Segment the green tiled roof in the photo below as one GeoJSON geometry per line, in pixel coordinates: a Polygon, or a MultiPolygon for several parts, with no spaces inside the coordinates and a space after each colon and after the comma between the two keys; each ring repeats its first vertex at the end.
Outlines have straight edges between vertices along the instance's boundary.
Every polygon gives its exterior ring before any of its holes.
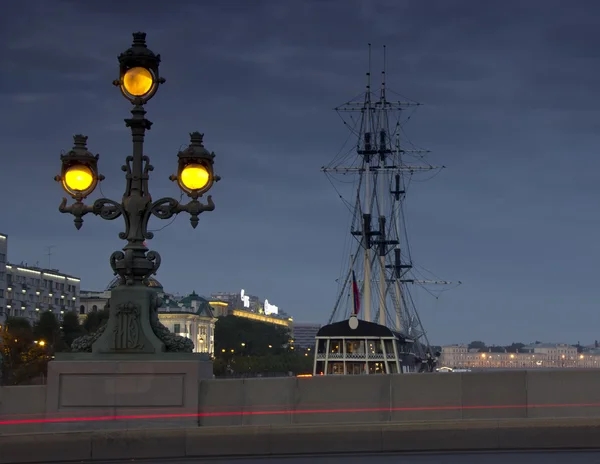
{"type": "Polygon", "coordinates": [[[182,310],[182,308],[192,308],[194,302],[196,302],[197,311],[194,313],[200,316],[210,317],[214,317],[213,311],[208,300],[200,296],[195,291],[177,302],[170,299],[163,300],[163,304],[160,309],[167,309],[182,310]]]}
{"type": "Polygon", "coordinates": [[[195,301],[201,302],[206,301],[207,303],[207,300],[198,295],[194,290],[192,293],[185,297],[180,300],[180,301],[183,305],[187,307],[191,307],[192,302],[195,301]]]}
{"type": "Polygon", "coordinates": [[[163,299],[162,304],[160,307],[161,308],[175,309],[179,309],[179,307],[178,303],[174,300],[168,298],[164,298],[166,299],[163,299]]]}

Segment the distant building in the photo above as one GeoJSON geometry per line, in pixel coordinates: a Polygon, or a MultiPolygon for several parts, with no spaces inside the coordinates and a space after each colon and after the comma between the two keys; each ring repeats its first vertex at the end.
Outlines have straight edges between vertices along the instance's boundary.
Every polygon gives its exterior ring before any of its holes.
{"type": "Polygon", "coordinates": [[[214,308],[220,306],[219,312],[219,316],[232,315],[239,317],[243,317],[284,326],[291,328],[294,319],[277,306],[272,304],[266,299],[261,303],[259,297],[247,294],[243,288],[239,293],[231,292],[219,292],[211,294],[211,304],[214,308]]]}
{"type": "Polygon", "coordinates": [[[214,316],[218,318],[219,317],[223,317],[229,315],[231,312],[230,304],[224,301],[214,300],[216,299],[211,299],[209,303],[213,311],[214,316]]]}
{"type": "Polygon", "coordinates": [[[301,323],[294,323],[293,328],[293,334],[294,346],[304,349],[314,349],[316,341],[316,336],[321,327],[321,324],[301,323]]]}
{"type": "Polygon", "coordinates": [[[6,268],[8,249],[8,236],[4,234],[0,234],[0,325],[2,325],[6,319],[7,315],[6,304],[6,268]]]}
{"type": "Polygon", "coordinates": [[[525,346],[520,351],[526,353],[544,354],[549,362],[555,362],[572,361],[578,358],[577,347],[565,344],[538,343],[525,346]]]}
{"type": "Polygon", "coordinates": [[[82,321],[88,313],[94,311],[103,310],[110,297],[110,290],[98,291],[92,291],[82,290],[80,293],[80,305],[78,309],[78,313],[82,321]]]}
{"type": "Polygon", "coordinates": [[[243,288],[240,292],[219,292],[211,294],[211,299],[228,303],[230,308],[233,309],[243,310],[255,312],[259,312],[260,306],[260,302],[257,296],[247,294],[243,288]]]}
{"type": "Polygon", "coordinates": [[[165,299],[159,311],[159,320],[164,325],[174,334],[183,336],[191,339],[194,343],[195,347],[194,352],[214,354],[214,332],[216,320],[208,300],[193,292],[180,300],[165,299]]]}
{"type": "Polygon", "coordinates": [[[526,346],[515,353],[505,353],[478,352],[474,350],[469,350],[467,345],[455,345],[443,346],[439,363],[439,367],[462,368],[580,368],[595,368],[600,367],[600,350],[591,350],[585,353],[578,354],[576,347],[564,344],[539,343],[526,346]]]}
{"type": "Polygon", "coordinates": [[[79,307],[80,287],[80,278],[62,273],[56,269],[51,270],[23,265],[6,264],[6,275],[5,314],[9,317],[19,317],[26,318],[32,323],[38,320],[40,313],[49,310],[55,313],[60,321],[65,312],[74,311],[79,307]]]}
{"type": "Polygon", "coordinates": [[[281,326],[288,328],[291,332],[293,329],[293,318],[288,318],[276,317],[272,315],[266,315],[254,312],[234,309],[229,312],[233,316],[245,318],[281,326]]]}
{"type": "Polygon", "coordinates": [[[261,302],[260,298],[256,296],[248,294],[243,288],[239,293],[233,292],[219,292],[211,294],[211,299],[214,301],[220,301],[228,304],[231,309],[241,310],[260,313],[269,316],[280,316],[285,318],[289,317],[288,314],[281,310],[278,306],[273,304],[267,299],[261,302]]]}
{"type": "Polygon", "coordinates": [[[8,236],[0,233],[0,326],[4,323],[8,317],[19,317],[27,319],[33,325],[38,319],[41,312],[52,310],[60,320],[65,312],[76,310],[79,305],[80,279],[74,276],[62,273],[56,269],[47,269],[22,263],[18,265],[8,263],[8,236]]]}

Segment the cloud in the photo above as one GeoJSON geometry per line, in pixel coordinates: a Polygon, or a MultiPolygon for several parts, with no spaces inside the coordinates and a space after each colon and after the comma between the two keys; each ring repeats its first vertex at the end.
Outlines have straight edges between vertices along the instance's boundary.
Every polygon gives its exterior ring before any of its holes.
{"type": "Polygon", "coordinates": [[[60,96],[60,94],[46,93],[18,93],[14,94],[0,94],[0,99],[15,103],[25,104],[38,103],[56,98],[60,96]]]}
{"type": "MultiPolygon", "coordinates": [[[[105,194],[120,199],[124,182],[119,168],[131,150],[131,136],[121,120],[129,116],[129,105],[111,84],[118,71],[116,56],[130,45],[132,31],[145,30],[150,48],[162,56],[161,73],[168,80],[147,106],[148,118],[155,122],[144,147],[156,167],[151,180],[152,195],[180,196],[168,177],[175,169],[177,148],[188,143],[188,132],[198,129],[206,133],[206,146],[217,153],[215,170],[224,178],[214,189],[216,210],[202,218],[200,229],[192,232],[184,216],[159,233],[153,244],[166,259],[160,277],[174,292],[236,290],[239,283],[250,281],[266,290],[280,306],[302,308],[301,319],[323,321],[333,300],[339,260],[348,254],[342,247],[347,217],[345,208],[318,169],[334,157],[348,133],[331,108],[363,92],[368,64],[367,43],[373,43],[372,68],[375,83],[382,67],[381,45],[388,44],[388,87],[424,104],[406,128],[410,140],[434,151],[432,162],[450,167],[442,175],[409,191],[410,230],[416,232],[414,255],[449,281],[471,277],[467,292],[446,294],[442,324],[431,317],[429,332],[440,343],[467,336],[479,329],[471,322],[526,306],[534,319],[539,292],[552,293],[540,286],[528,291],[525,284],[537,268],[540,281],[557,277],[535,261],[539,255],[569,243],[568,263],[582,274],[594,275],[589,256],[596,252],[584,239],[600,227],[594,205],[600,195],[596,182],[599,108],[596,76],[600,74],[597,46],[599,2],[584,0],[574,6],[558,0],[493,2],[432,0],[425,2],[394,0],[253,0],[150,2],[141,9],[137,1],[99,2],[29,0],[13,6],[0,31],[2,89],[0,117],[4,129],[0,153],[16,154],[0,180],[11,200],[5,206],[7,232],[22,238],[11,252],[16,260],[27,258],[32,243],[60,243],[65,250],[55,263],[73,273],[82,273],[87,288],[102,288],[110,278],[106,257],[120,245],[121,220],[110,223],[89,216],[80,232],[74,230],[71,219],[56,212],[62,193],[51,177],[58,171],[60,150],[69,148],[72,133],[90,134],[90,150],[100,152],[105,194]],[[297,295],[298,281],[311,290],[297,295]],[[499,271],[495,262],[509,263],[499,271]]],[[[595,302],[575,278],[563,284],[585,305],[595,302]]],[[[540,338],[567,330],[541,317],[540,338]]],[[[494,321],[495,330],[521,336],[509,318],[494,321]]],[[[426,314],[434,314],[429,302],[421,302],[426,314]]],[[[600,323],[588,314],[591,329],[600,323]]]]}

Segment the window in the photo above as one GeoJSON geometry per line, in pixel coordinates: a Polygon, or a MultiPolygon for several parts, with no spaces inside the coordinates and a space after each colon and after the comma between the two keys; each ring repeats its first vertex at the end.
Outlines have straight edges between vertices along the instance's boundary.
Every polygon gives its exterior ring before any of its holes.
{"type": "Polygon", "coordinates": [[[93,305],[92,307],[92,311],[97,311],[98,309],[97,305],[93,305]]]}
{"type": "Polygon", "coordinates": [[[174,324],[174,333],[180,333],[181,331],[181,329],[180,324],[174,324]]]}
{"type": "Polygon", "coordinates": [[[79,309],[80,309],[80,313],[81,315],[85,314],[85,306],[83,305],[81,305],[79,309]]]}
{"type": "Polygon", "coordinates": [[[4,290],[0,289],[0,298],[4,298],[4,290]]]}

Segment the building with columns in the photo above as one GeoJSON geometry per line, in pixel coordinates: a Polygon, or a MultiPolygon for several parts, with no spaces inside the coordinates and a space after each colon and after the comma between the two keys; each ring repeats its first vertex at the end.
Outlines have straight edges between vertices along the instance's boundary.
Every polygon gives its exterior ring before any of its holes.
{"type": "Polygon", "coordinates": [[[523,368],[527,369],[538,368],[600,368],[600,350],[589,350],[578,354],[577,348],[570,345],[562,344],[539,343],[525,346],[516,353],[481,352],[475,349],[469,350],[468,346],[463,344],[443,346],[438,366],[452,368],[515,368],[523,368]]]}

